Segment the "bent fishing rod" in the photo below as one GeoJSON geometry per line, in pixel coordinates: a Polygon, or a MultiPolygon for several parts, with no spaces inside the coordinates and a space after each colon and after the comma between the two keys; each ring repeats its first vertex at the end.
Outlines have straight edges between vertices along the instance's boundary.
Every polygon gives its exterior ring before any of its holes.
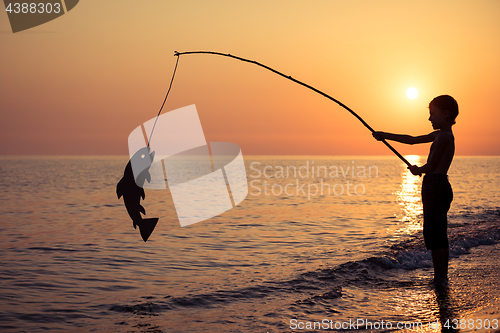
{"type": "MultiPolygon", "coordinates": [[[[334,102],[348,111],[360,121],[365,127],[369,129],[372,133],[375,132],[372,127],[367,124],[360,116],[351,109],[341,102],[327,94],[307,84],[289,76],[282,73],[270,67],[255,61],[228,54],[218,52],[208,51],[197,51],[179,52],[175,51],[173,56],[177,56],[177,60],[176,65],[174,72],[167,95],[159,112],[157,118],[160,114],[162,109],[169,92],[172,84],[179,59],[181,55],[196,54],[206,54],[217,55],[231,58],[239,60],[245,62],[251,63],[264,68],[270,71],[294,82],[316,92],[334,102]]],[[[383,138],[382,142],[398,157],[409,167],[412,164],[409,162],[397,151],[383,138]]]]}

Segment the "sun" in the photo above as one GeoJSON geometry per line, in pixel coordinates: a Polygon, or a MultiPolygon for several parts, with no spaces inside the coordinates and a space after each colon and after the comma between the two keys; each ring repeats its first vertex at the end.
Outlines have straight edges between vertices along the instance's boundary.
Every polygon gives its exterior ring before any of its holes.
{"type": "Polygon", "coordinates": [[[411,87],[407,89],[406,94],[409,99],[414,99],[418,96],[418,92],[416,88],[412,87],[411,87]]]}

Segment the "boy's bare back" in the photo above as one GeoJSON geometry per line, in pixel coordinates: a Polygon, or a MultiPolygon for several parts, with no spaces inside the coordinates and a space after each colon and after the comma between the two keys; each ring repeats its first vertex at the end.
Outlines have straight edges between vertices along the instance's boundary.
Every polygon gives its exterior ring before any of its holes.
{"type": "Polygon", "coordinates": [[[428,169],[427,174],[447,174],[449,168],[453,159],[455,150],[455,146],[453,133],[452,133],[451,128],[449,131],[445,130],[435,131],[436,135],[434,140],[431,146],[429,154],[427,161],[428,169]]]}

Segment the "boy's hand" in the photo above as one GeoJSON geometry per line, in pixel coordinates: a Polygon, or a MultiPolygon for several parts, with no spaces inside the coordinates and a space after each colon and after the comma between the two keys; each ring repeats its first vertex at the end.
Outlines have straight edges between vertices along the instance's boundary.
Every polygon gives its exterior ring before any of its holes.
{"type": "Polygon", "coordinates": [[[376,131],[371,133],[376,140],[381,141],[384,139],[385,139],[384,134],[385,134],[384,132],[376,131]]]}
{"type": "Polygon", "coordinates": [[[421,172],[419,167],[415,165],[411,165],[413,166],[409,166],[408,168],[413,175],[416,175],[421,176],[422,174],[422,172],[421,172]]]}

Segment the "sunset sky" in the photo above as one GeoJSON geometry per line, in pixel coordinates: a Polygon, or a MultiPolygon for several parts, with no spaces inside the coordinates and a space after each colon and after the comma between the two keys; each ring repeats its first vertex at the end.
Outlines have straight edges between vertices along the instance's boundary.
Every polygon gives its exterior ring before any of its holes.
{"type": "MultiPolygon", "coordinates": [[[[163,101],[175,64],[174,51],[208,50],[228,53],[258,61],[327,93],[353,109],[376,130],[417,135],[431,132],[427,105],[437,95],[450,94],[458,101],[460,113],[454,126],[457,155],[500,155],[500,0],[406,1],[164,1],[82,1],[70,12],[50,22],[22,32],[12,33],[2,2],[0,16],[0,155],[127,155],[127,137],[133,129],[156,115],[163,101]],[[413,100],[406,97],[406,89],[414,86],[420,94],[413,100]]],[[[183,55],[180,59],[175,81],[163,112],[196,103],[207,141],[225,141],[239,144],[244,155],[392,155],[382,143],[376,141],[362,124],[341,107],[316,93],[254,65],[223,57],[207,55],[183,55]]],[[[409,146],[393,143],[404,154],[428,154],[429,145],[409,146]]]]}

